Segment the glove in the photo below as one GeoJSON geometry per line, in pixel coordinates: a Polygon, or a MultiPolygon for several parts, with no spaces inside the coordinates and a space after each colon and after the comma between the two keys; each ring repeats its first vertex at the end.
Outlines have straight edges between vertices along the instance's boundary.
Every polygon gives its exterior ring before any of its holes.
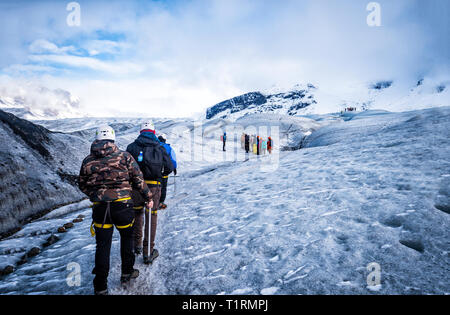
{"type": "Polygon", "coordinates": [[[176,177],[177,173],[177,169],[174,169],[174,174],[176,177]]]}
{"type": "Polygon", "coordinates": [[[154,200],[151,200],[145,204],[146,208],[148,209],[152,209],[154,204],[153,201],[154,200]]]}

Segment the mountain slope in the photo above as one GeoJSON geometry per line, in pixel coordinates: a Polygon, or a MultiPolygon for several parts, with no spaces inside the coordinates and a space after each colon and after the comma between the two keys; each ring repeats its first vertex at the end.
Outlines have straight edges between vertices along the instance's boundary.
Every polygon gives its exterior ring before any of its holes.
{"type": "Polygon", "coordinates": [[[59,133],[54,133],[40,126],[0,110],[0,189],[2,193],[0,199],[0,233],[4,233],[19,227],[30,217],[60,205],[81,199],[83,196],[75,186],[75,179],[80,167],[83,153],[89,148],[88,143],[80,138],[59,133]]]}
{"type": "Polygon", "coordinates": [[[318,85],[297,85],[290,89],[277,88],[266,92],[252,92],[222,102],[207,109],[206,114],[206,119],[213,119],[218,118],[232,120],[251,114],[264,113],[298,116],[317,114],[338,113],[350,107],[354,108],[359,111],[379,109],[394,112],[399,112],[436,107],[450,106],[450,81],[446,79],[427,79],[420,79],[417,83],[405,83],[389,80],[367,83],[349,84],[349,86],[337,86],[325,87],[318,85]]]}
{"type": "Polygon", "coordinates": [[[314,99],[314,92],[316,88],[312,85],[308,84],[307,86],[298,85],[286,92],[270,93],[254,92],[245,94],[217,104],[212,107],[207,109],[206,119],[210,119],[219,117],[232,119],[250,114],[272,112],[277,114],[290,115],[292,116],[298,114],[300,110],[306,108],[311,105],[317,103],[314,99]]]}

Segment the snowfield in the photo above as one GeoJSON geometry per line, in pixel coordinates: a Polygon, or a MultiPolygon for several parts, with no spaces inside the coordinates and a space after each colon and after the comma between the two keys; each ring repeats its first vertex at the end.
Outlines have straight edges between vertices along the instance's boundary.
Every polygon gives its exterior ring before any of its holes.
{"type": "MultiPolygon", "coordinates": [[[[282,136],[279,146],[289,146],[301,140],[301,150],[291,151],[277,150],[272,157],[257,158],[253,155],[238,161],[223,161],[223,153],[209,149],[221,144],[218,138],[220,127],[235,125],[225,120],[215,120],[208,124],[202,144],[207,160],[193,162],[189,160],[192,152],[185,147],[189,137],[188,124],[178,121],[166,122],[160,129],[175,139],[172,143],[181,162],[178,178],[169,180],[167,210],[159,212],[157,247],[161,255],[151,267],[143,265],[141,256],[135,265],[142,273],[127,290],[120,286],[120,262],[118,232],[114,234],[109,285],[110,293],[117,294],[437,294],[450,294],[450,189],[450,106],[402,113],[380,111],[301,117],[294,121],[276,123],[282,136]],[[369,265],[374,263],[380,266],[381,284],[371,287],[369,265]]],[[[61,239],[18,267],[15,272],[0,278],[0,294],[93,294],[92,286],[95,243],[89,232],[91,210],[85,201],[71,209],[61,209],[25,226],[20,232],[0,242],[0,268],[13,263],[33,247],[40,246],[61,225],[71,221],[81,214],[87,217],[64,234],[57,234],[61,239]],[[80,265],[81,286],[69,286],[65,280],[73,271],[67,265],[74,262],[80,265]]],[[[136,136],[136,130],[125,128],[118,136],[122,148],[136,136]]],[[[262,121],[256,116],[246,116],[241,123],[256,126],[262,121]]]]}

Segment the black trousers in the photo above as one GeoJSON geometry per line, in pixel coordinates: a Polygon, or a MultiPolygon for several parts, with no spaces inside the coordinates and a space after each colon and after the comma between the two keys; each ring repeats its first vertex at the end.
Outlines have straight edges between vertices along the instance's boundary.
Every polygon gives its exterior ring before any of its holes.
{"type": "Polygon", "coordinates": [[[167,190],[168,178],[163,178],[161,182],[161,190],[160,205],[162,202],[163,204],[166,198],[167,192],[167,190]]]}
{"type": "MultiPolygon", "coordinates": [[[[96,275],[93,282],[95,291],[102,291],[107,289],[107,279],[109,274],[110,264],[110,253],[114,228],[103,228],[95,227],[96,237],[96,243],[95,266],[92,273],[96,275]]],[[[106,214],[107,208],[107,204],[94,205],[92,218],[95,223],[100,224],[105,220],[105,224],[113,224],[117,226],[125,226],[131,224],[134,219],[133,203],[119,203],[110,203],[110,215],[106,214]]],[[[122,274],[131,274],[134,268],[135,258],[133,251],[133,226],[130,227],[118,229],[120,234],[120,247],[122,266],[122,274]]]]}

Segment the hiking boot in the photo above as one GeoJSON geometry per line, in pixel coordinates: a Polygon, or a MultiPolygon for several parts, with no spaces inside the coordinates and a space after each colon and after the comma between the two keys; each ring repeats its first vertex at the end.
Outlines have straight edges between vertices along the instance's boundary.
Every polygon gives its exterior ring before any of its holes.
{"type": "Polygon", "coordinates": [[[135,279],[139,276],[139,270],[135,269],[134,269],[131,274],[122,274],[122,275],[120,280],[122,284],[125,284],[129,282],[130,280],[135,279]]]}
{"type": "Polygon", "coordinates": [[[159,253],[157,249],[153,249],[151,252],[151,253],[150,257],[146,256],[144,256],[144,264],[152,264],[155,259],[159,257],[159,253]]]}
{"type": "Polygon", "coordinates": [[[98,291],[94,291],[94,294],[96,295],[103,296],[101,295],[105,296],[108,295],[108,290],[106,289],[107,290],[98,291]]]}
{"type": "Polygon", "coordinates": [[[138,247],[136,248],[135,248],[134,252],[136,256],[138,256],[142,254],[143,250],[143,249],[142,247],[138,247]]]}
{"type": "Polygon", "coordinates": [[[161,203],[159,207],[159,209],[163,210],[167,208],[167,205],[165,203],[161,203]]]}

